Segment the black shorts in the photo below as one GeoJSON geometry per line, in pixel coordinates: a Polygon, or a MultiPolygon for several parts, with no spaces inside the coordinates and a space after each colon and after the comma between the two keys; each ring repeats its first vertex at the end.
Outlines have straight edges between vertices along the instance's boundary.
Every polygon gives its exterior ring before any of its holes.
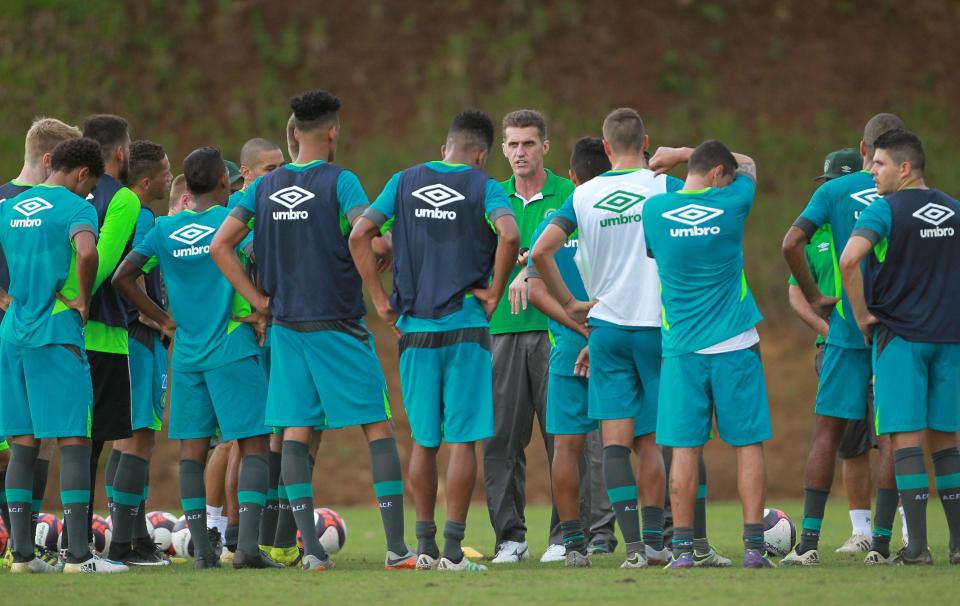
{"type": "Polygon", "coordinates": [[[108,441],[128,438],[132,436],[132,397],[128,355],[122,354],[88,351],[87,355],[90,367],[93,387],[93,408],[91,438],[96,441],[108,441]]]}
{"type": "MultiPolygon", "coordinates": [[[[873,421],[873,385],[871,384],[867,391],[867,415],[864,419],[848,420],[845,431],[838,448],[838,455],[840,459],[850,459],[858,457],[877,447],[877,438],[873,421]]],[[[821,370],[824,349],[823,345],[818,345],[815,361],[815,366],[818,376],[821,370]]]]}

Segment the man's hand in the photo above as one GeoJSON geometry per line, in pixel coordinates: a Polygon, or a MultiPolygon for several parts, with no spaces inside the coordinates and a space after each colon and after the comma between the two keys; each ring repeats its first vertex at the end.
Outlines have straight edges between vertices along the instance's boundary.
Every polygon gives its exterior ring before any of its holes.
{"type": "Polygon", "coordinates": [[[140,313],[139,316],[138,321],[142,324],[158,332],[163,332],[161,325],[156,322],[142,313],[140,313]]]}
{"type": "Polygon", "coordinates": [[[520,271],[509,287],[508,292],[512,315],[516,315],[528,308],[529,286],[526,279],[526,269],[520,271]]]}
{"type": "Polygon", "coordinates": [[[5,313],[8,309],[12,301],[12,297],[7,292],[3,292],[0,296],[0,307],[5,313]]]}
{"type": "Polygon", "coordinates": [[[818,316],[828,321],[833,311],[840,299],[836,297],[829,297],[821,295],[817,300],[811,302],[811,307],[818,316]]]}
{"type": "Polygon", "coordinates": [[[589,350],[588,346],[584,346],[577,358],[574,367],[574,375],[585,378],[589,378],[590,374],[590,367],[589,350]]]}
{"type": "Polygon", "coordinates": [[[597,302],[596,300],[587,302],[578,300],[571,297],[572,298],[563,305],[564,310],[573,321],[581,325],[586,325],[587,321],[588,312],[597,302]]]}
{"type": "Polygon", "coordinates": [[[526,267],[528,262],[529,254],[529,248],[525,248],[520,250],[517,258],[517,265],[521,267],[526,267]]]}
{"type": "Polygon", "coordinates": [[[825,320],[821,319],[817,324],[816,332],[822,339],[826,340],[828,335],[829,329],[829,323],[825,320]]]}
{"type": "Polygon", "coordinates": [[[159,325],[159,329],[162,334],[168,338],[172,340],[174,337],[176,330],[176,323],[170,316],[164,323],[159,325]]]}
{"type": "Polygon", "coordinates": [[[402,334],[396,325],[400,316],[395,309],[387,301],[380,304],[374,304],[378,315],[390,328],[397,337],[401,336],[402,334]]]}
{"type": "Polygon", "coordinates": [[[83,326],[87,323],[89,312],[89,307],[87,302],[78,297],[72,299],[68,299],[58,292],[56,293],[56,297],[69,308],[79,312],[83,326]]]}
{"type": "Polygon", "coordinates": [[[689,158],[691,150],[688,148],[659,147],[649,161],[648,165],[657,175],[666,173],[679,163],[686,162],[689,158]]]}
{"type": "Polygon", "coordinates": [[[865,316],[857,318],[857,323],[860,330],[864,337],[865,344],[871,347],[875,327],[879,322],[877,318],[871,313],[867,313],[865,316]]]}
{"type": "Polygon", "coordinates": [[[477,299],[479,301],[485,312],[488,320],[491,318],[498,305],[501,294],[494,291],[493,288],[486,288],[482,289],[475,289],[471,292],[477,299]]]}
{"type": "Polygon", "coordinates": [[[270,297],[260,292],[256,301],[252,301],[250,302],[253,309],[269,318],[270,314],[270,297]]]}
{"type": "Polygon", "coordinates": [[[390,269],[393,257],[392,238],[389,233],[382,236],[373,238],[371,242],[371,247],[375,256],[376,262],[376,272],[383,273],[390,269]]]}
{"type": "Polygon", "coordinates": [[[233,316],[231,320],[235,321],[250,324],[256,335],[258,345],[263,346],[265,341],[266,331],[268,324],[269,315],[259,310],[253,310],[248,316],[233,316]]]}

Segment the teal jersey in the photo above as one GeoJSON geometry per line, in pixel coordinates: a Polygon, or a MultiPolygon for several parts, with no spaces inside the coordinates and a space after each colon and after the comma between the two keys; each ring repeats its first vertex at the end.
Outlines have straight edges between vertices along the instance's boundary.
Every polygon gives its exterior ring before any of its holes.
{"type": "MultiPolygon", "coordinates": [[[[401,314],[396,327],[402,332],[440,332],[472,328],[487,328],[489,324],[482,306],[471,294],[464,296],[463,307],[459,310],[438,318],[419,318],[401,314]]],[[[396,211],[396,201],[402,171],[393,175],[369,209],[367,217],[380,225],[383,233],[387,232],[392,226],[396,211]]],[[[489,222],[506,213],[512,214],[512,207],[502,188],[495,180],[489,179],[486,185],[484,204],[484,209],[489,222]]],[[[424,164],[430,169],[440,173],[458,172],[472,170],[468,165],[447,163],[440,161],[431,161],[424,164]]]]}
{"type": "Polygon", "coordinates": [[[170,312],[177,325],[172,362],[174,370],[190,372],[204,371],[220,367],[245,357],[257,355],[258,349],[254,332],[250,325],[233,321],[231,317],[248,315],[251,307],[234,290],[209,255],[210,242],[229,212],[225,207],[215,206],[201,212],[185,210],[175,216],[159,218],[154,227],[128,257],[129,261],[142,268],[152,259],[156,259],[164,278],[170,312]]]}
{"type": "Polygon", "coordinates": [[[6,251],[11,280],[8,292],[12,300],[0,327],[0,338],[23,347],[36,347],[52,344],[66,344],[84,348],[84,339],[80,315],[67,307],[55,297],[58,292],[70,300],[77,295],[76,261],[73,237],[84,230],[98,235],[97,212],[91,204],[62,186],[37,185],[0,204],[0,246],[6,251]]]}
{"type": "Polygon", "coordinates": [[[226,206],[228,210],[232,209],[245,197],[246,190],[242,189],[232,193],[228,198],[226,206]]]}
{"type": "MultiPolygon", "coordinates": [[[[574,367],[579,353],[587,344],[586,338],[556,321],[548,317],[548,333],[550,337],[551,347],[549,372],[557,375],[574,376],[574,367]]],[[[574,260],[579,243],[578,232],[574,231],[567,239],[563,246],[554,255],[561,277],[575,299],[584,301],[589,299],[578,269],[574,260]]],[[[539,226],[531,239],[531,249],[552,219],[548,216],[539,226]]],[[[537,278],[539,275],[533,263],[531,255],[528,259],[528,278],[537,278]]]]}
{"type": "MultiPolygon", "coordinates": [[[[822,225],[830,224],[833,238],[833,253],[835,257],[842,252],[862,211],[879,197],[873,180],[868,170],[854,173],[828,181],[818,188],[794,225],[804,230],[810,239],[822,225]]],[[[837,288],[840,292],[841,298],[830,318],[830,327],[827,339],[828,344],[849,348],[867,349],[846,295],[842,290],[841,280],[837,280],[837,288]]],[[[828,296],[837,296],[835,292],[822,292],[828,296]]]]}
{"type": "Polygon", "coordinates": [[[645,203],[642,216],[649,253],[657,262],[662,291],[663,319],[663,356],[677,356],[708,348],[747,331],[761,321],[762,317],[746,281],[743,265],[743,242],[744,224],[753,204],[756,187],[751,177],[739,174],[729,187],[686,190],[654,196],[645,203]]]}

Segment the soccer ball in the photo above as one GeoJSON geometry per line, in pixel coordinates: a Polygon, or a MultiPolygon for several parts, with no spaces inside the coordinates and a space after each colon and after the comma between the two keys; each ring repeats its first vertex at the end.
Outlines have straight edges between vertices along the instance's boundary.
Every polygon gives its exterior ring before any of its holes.
{"type": "Polygon", "coordinates": [[[169,555],[173,555],[172,539],[174,528],[177,522],[177,518],[168,512],[155,511],[147,514],[148,530],[151,530],[151,540],[157,545],[160,550],[169,555]]]}
{"type": "Polygon", "coordinates": [[[786,556],[795,544],[796,538],[796,528],[790,517],[782,511],[777,509],[765,509],[763,521],[765,548],[769,554],[780,557],[786,556]]]}
{"type": "MultiPolygon", "coordinates": [[[[324,508],[315,508],[314,515],[317,535],[320,543],[323,548],[328,555],[334,554],[340,551],[345,544],[346,536],[346,527],[345,523],[339,514],[332,509],[324,508]]],[[[303,549],[302,538],[298,530],[297,536],[298,546],[303,549]]]]}
{"type": "Polygon", "coordinates": [[[0,519],[0,554],[5,554],[6,550],[9,540],[9,533],[4,524],[3,523],[2,519],[0,519]]]}
{"type": "Polygon", "coordinates": [[[92,515],[92,523],[91,527],[94,539],[94,549],[99,554],[106,553],[109,548],[112,536],[112,530],[107,520],[96,514],[92,515]]]}
{"type": "Polygon", "coordinates": [[[62,523],[55,515],[47,513],[39,513],[35,534],[35,545],[40,548],[51,551],[57,551],[63,527],[62,523]]]}
{"type": "Polygon", "coordinates": [[[186,557],[192,557],[194,553],[194,547],[189,527],[186,522],[185,517],[181,516],[176,522],[173,528],[171,536],[171,548],[175,556],[186,557]]]}

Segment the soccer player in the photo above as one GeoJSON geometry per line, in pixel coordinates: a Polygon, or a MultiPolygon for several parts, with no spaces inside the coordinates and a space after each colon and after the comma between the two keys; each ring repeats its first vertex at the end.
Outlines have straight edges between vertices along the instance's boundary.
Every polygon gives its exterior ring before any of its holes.
{"type": "MultiPolygon", "coordinates": [[[[850,538],[835,552],[840,553],[868,552],[871,546],[870,450],[877,447],[875,432],[871,429],[873,388],[871,383],[867,389],[868,404],[866,418],[849,421],[838,448],[843,480],[848,501],[852,532],[850,538]]],[[[830,225],[826,224],[816,231],[805,249],[807,264],[820,292],[835,293],[841,288],[833,267],[836,257],[830,225]]],[[[817,334],[815,364],[818,374],[822,366],[824,344],[829,328],[828,322],[816,314],[791,276],[789,280],[788,300],[795,313],[817,334]]],[[[816,179],[827,181],[860,171],[863,162],[858,150],[851,147],[831,152],[825,157],[823,174],[816,179]]]]}
{"type": "MultiPolygon", "coordinates": [[[[112,501],[112,538],[108,556],[111,560],[137,566],[166,566],[169,561],[150,538],[146,525],[146,501],[148,494],[150,462],[157,432],[161,430],[167,366],[167,352],[162,343],[160,327],[138,313],[132,305],[125,301],[128,312],[128,339],[130,374],[132,393],[132,438],[115,441],[113,451],[120,453],[109,496],[112,501]]],[[[162,146],[146,140],[131,142],[127,182],[141,204],[135,228],[133,246],[137,246],[155,226],[155,216],[149,207],[150,203],[167,197],[172,179],[169,160],[162,146]]],[[[158,305],[163,306],[163,294],[159,268],[144,275],[144,285],[149,297],[158,305]]]]}
{"type": "MultiPolygon", "coordinates": [[[[828,181],[818,188],[805,209],[787,232],[783,242],[783,254],[801,292],[817,315],[829,321],[818,387],[814,440],[805,467],[804,511],[799,544],[781,562],[785,565],[816,565],[820,563],[818,545],[825,506],[833,480],[837,450],[849,420],[865,418],[867,414],[868,389],[873,372],[870,351],[864,344],[844,292],[821,293],[806,261],[805,246],[822,226],[829,224],[835,250],[843,251],[858,216],[878,195],[869,171],[873,162],[872,142],[883,133],[902,127],[902,121],[895,115],[881,112],[867,122],[859,148],[863,161],[863,170],[828,181]]],[[[871,552],[867,554],[866,563],[879,563],[889,557],[889,541],[898,498],[895,488],[889,438],[882,437],[878,439],[879,463],[877,478],[877,501],[871,552]]]]}
{"type": "Polygon", "coordinates": [[[349,228],[368,206],[368,200],[355,174],[333,163],[339,135],[339,98],[327,92],[314,89],[290,100],[295,116],[294,135],[300,147],[296,163],[286,165],[255,181],[218,231],[211,246],[211,254],[229,281],[260,313],[272,315],[271,337],[271,377],[268,390],[266,424],[284,428],[281,468],[287,495],[304,543],[303,570],[321,571],[334,566],[316,537],[313,513],[314,503],[308,444],[315,427],[336,428],[361,425],[369,444],[373,482],[387,537],[386,569],[415,569],[416,559],[403,540],[403,494],[400,462],[391,426],[385,379],[372,346],[372,337],[361,319],[365,313],[361,281],[347,247],[349,228]],[[261,284],[255,285],[233,252],[250,231],[249,220],[255,219],[253,247],[261,284]]]}
{"type": "Polygon", "coordinates": [[[269,468],[266,458],[268,429],[263,422],[266,380],[257,358],[255,331],[249,323],[260,320],[223,277],[209,255],[209,241],[228,214],[225,205],[230,186],[221,153],[210,147],[196,149],[184,159],[183,170],[192,198],[191,207],[171,218],[161,220],[125,259],[112,280],[123,296],[174,340],[171,386],[170,438],[181,440],[180,475],[181,499],[195,548],[195,566],[199,569],[220,567],[219,554],[212,549],[207,534],[203,469],[212,436],[219,427],[225,441],[237,440],[242,457],[239,484],[240,522],[238,548],[233,561],[233,568],[275,568],[280,567],[258,549],[260,517],[267,491],[269,468]],[[177,322],[154,302],[136,280],[155,262],[160,267],[166,284],[171,314],[177,322]]]}
{"type": "Polygon", "coordinates": [[[493,381],[488,320],[500,299],[517,256],[520,238],[514,213],[502,188],[482,171],[493,141],[493,126],[488,116],[477,110],[466,110],[455,117],[440,152],[443,160],[418,165],[395,174],[374,203],[356,223],[350,238],[350,249],[380,317],[402,335],[399,342],[401,387],[414,441],[409,469],[417,513],[418,569],[449,571],[486,571],[486,567],[468,560],[461,548],[470,500],[476,478],[475,442],[492,436],[494,427],[493,381]],[[437,455],[441,442],[446,440],[450,453],[446,481],[447,511],[442,555],[435,541],[435,510],[437,489],[437,455]],[[394,294],[388,298],[378,275],[372,241],[385,227],[392,230],[394,250],[394,294]]]}
{"type": "MultiPolygon", "coordinates": [[[[79,129],[54,118],[41,117],[34,120],[25,137],[25,149],[23,165],[18,177],[0,186],[0,204],[6,199],[11,199],[37,184],[42,183],[49,177],[52,154],[57,145],[64,141],[78,138],[82,135],[79,129]]],[[[30,536],[34,537],[37,522],[45,492],[48,474],[49,462],[56,446],[55,440],[41,440],[34,473],[32,516],[32,531],[30,536]]],[[[2,248],[0,250],[0,288],[9,289],[10,276],[2,248]]],[[[40,550],[41,557],[52,563],[56,563],[56,554],[40,550]]],[[[5,508],[5,496],[0,493],[0,512],[6,521],[5,508]]],[[[0,470],[0,486],[4,474],[0,470]]],[[[0,320],[4,312],[0,309],[0,320]]]]}
{"type": "Polygon", "coordinates": [[[227,168],[230,187],[231,195],[239,191],[243,188],[243,180],[240,168],[235,162],[229,160],[225,160],[225,164],[227,168]]]}
{"type": "MultiPolygon", "coordinates": [[[[12,453],[6,476],[6,493],[9,504],[14,551],[13,573],[56,572],[58,568],[36,557],[30,532],[34,469],[40,438],[57,439],[61,450],[60,485],[65,521],[74,537],[85,537],[89,496],[91,490],[89,421],[92,405],[92,387],[84,349],[83,332],[98,261],[96,212],[84,199],[105,171],[98,143],[87,139],[70,139],[57,146],[50,161],[49,178],[0,205],[0,243],[8,251],[17,251],[8,257],[11,279],[9,291],[0,290],[0,307],[6,311],[0,331],[0,433],[10,437],[12,453]]],[[[127,571],[126,566],[103,560],[91,553],[85,540],[75,540],[69,545],[63,570],[69,573],[103,573],[127,571]]]]}
{"type": "Polygon", "coordinates": [[[912,133],[899,129],[884,133],[874,141],[871,172],[880,197],[862,212],[840,259],[840,268],[853,315],[866,343],[872,344],[875,370],[876,420],[878,433],[892,437],[896,484],[903,504],[910,541],[890,562],[895,565],[933,565],[933,559],[927,545],[926,512],[929,489],[922,445],[925,441],[934,463],[936,486],[949,527],[949,563],[960,564],[960,455],[956,433],[960,428],[960,317],[956,309],[958,270],[960,266],[960,202],[925,184],[925,155],[920,139],[912,133]]]}
{"type": "Polygon", "coordinates": [[[168,207],[168,216],[172,216],[177,214],[189,205],[191,197],[190,193],[187,189],[184,174],[179,174],[172,181],[170,189],[170,193],[168,207]]]}
{"type": "Polygon", "coordinates": [[[768,403],[756,328],[762,317],[748,287],[743,268],[743,226],[754,200],[756,168],[752,158],[731,152],[719,141],[707,141],[695,149],[660,148],[651,160],[651,167],[664,172],[685,161],[688,165],[687,178],[681,190],[648,199],[642,213],[648,252],[656,261],[662,289],[663,315],[663,356],[657,424],[658,442],[673,448],[670,483],[674,524],[672,568],[691,568],[696,565],[693,522],[702,447],[710,438],[714,415],[720,437],[735,448],[738,465],[738,485],[743,511],[744,568],[769,568],[774,566],[765,556],[762,525],[765,484],[763,443],[772,436],[768,403]]]}
{"type": "Polygon", "coordinates": [[[247,188],[259,177],[269,173],[284,164],[283,153],[275,143],[263,138],[255,138],[249,140],[242,146],[240,154],[240,172],[242,179],[242,186],[240,190],[231,194],[227,204],[228,209],[232,209],[239,202],[247,188]]]}
{"type": "Polygon", "coordinates": [[[660,368],[660,299],[656,263],[647,257],[640,215],[644,201],[650,196],[680,187],[683,183],[672,177],[653,175],[643,153],[650,144],[640,115],[630,107],[613,110],[603,121],[604,148],[613,169],[580,186],[553,217],[534,246],[534,265],[550,292],[574,321],[584,325],[589,314],[591,369],[588,417],[600,421],[604,447],[603,462],[605,484],[626,544],[627,557],[621,568],[641,568],[651,564],[665,564],[671,553],[663,546],[664,461],[655,436],[660,368]],[[561,277],[554,256],[572,234],[579,229],[577,263],[590,302],[574,298],[561,277]],[[639,484],[643,511],[643,532],[641,536],[637,502],[639,484]],[[630,458],[633,451],[640,461],[635,477],[630,458]]]}
{"type": "MultiPolygon", "coordinates": [[[[496,553],[492,563],[514,563],[529,559],[524,511],[526,459],[524,450],[529,444],[535,416],[538,422],[549,462],[553,454],[553,438],[546,430],[546,396],[550,349],[546,317],[533,306],[512,313],[509,296],[504,296],[490,320],[492,339],[494,383],[494,435],[483,443],[483,469],[488,509],[496,540],[496,553]]],[[[546,215],[558,208],[573,190],[573,182],[544,168],[544,158],[550,148],[545,119],[536,110],[522,109],[507,114],[502,121],[503,140],[502,151],[510,164],[513,175],[501,184],[510,200],[520,231],[522,253],[509,276],[511,283],[525,265],[533,233],[546,215]]],[[[549,546],[540,561],[561,561],[565,555],[555,506],[551,514],[549,546]]]]}

